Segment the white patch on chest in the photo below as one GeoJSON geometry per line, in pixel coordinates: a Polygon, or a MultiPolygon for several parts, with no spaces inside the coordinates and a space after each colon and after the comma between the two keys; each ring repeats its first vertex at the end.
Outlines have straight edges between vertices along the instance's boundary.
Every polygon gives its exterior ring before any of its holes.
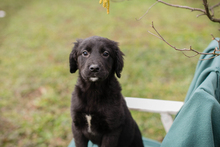
{"type": "Polygon", "coordinates": [[[91,127],[91,123],[92,117],[91,115],[85,115],[87,121],[88,127],[88,132],[91,133],[92,133],[91,127]]]}

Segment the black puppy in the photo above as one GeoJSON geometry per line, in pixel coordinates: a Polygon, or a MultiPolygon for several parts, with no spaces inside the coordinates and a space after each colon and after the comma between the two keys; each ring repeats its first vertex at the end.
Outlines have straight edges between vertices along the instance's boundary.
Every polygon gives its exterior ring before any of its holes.
{"type": "Polygon", "coordinates": [[[84,39],[81,39],[76,41],[69,58],[70,66],[70,72],[73,73],[79,68],[79,77],[73,93],[72,94],[71,106],[72,128],[76,147],[87,147],[88,141],[91,140],[92,142],[100,147],[143,147],[143,144],[141,134],[136,123],[133,119],[126,105],[126,103],[121,93],[121,88],[115,76],[115,72],[119,79],[123,66],[123,53],[119,49],[117,43],[106,38],[95,36],[84,39]]]}

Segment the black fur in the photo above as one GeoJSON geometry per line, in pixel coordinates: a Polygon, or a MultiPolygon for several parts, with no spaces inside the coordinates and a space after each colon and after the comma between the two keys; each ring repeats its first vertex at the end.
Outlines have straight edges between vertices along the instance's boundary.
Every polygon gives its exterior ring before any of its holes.
{"type": "Polygon", "coordinates": [[[143,147],[141,134],[136,123],[133,119],[127,107],[124,99],[121,93],[121,87],[115,76],[115,74],[120,78],[123,65],[123,54],[118,47],[117,43],[106,38],[95,36],[89,38],[78,40],[75,44],[69,58],[70,66],[70,72],[73,73],[79,68],[79,77],[73,93],[72,94],[71,107],[72,127],[72,131],[74,136],[76,147],[86,147],[89,140],[101,147],[143,147]],[[89,125],[85,115],[91,116],[91,126],[89,132],[89,125]]]}

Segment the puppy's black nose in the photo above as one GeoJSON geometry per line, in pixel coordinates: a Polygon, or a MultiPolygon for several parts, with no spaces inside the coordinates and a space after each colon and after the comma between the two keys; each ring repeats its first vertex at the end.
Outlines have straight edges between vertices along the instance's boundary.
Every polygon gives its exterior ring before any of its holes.
{"type": "Polygon", "coordinates": [[[91,66],[90,64],[89,70],[92,72],[98,72],[100,68],[99,67],[97,64],[92,64],[91,66]]]}

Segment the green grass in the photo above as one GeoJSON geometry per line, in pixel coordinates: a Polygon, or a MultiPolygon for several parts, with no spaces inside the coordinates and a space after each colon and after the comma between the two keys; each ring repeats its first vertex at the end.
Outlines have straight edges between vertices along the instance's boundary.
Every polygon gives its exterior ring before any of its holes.
{"type": "MultiPolygon", "coordinates": [[[[119,42],[121,50],[125,53],[125,64],[120,81],[123,89],[122,94],[126,96],[155,98],[153,99],[175,100],[183,101],[194,73],[198,57],[190,58],[185,57],[182,53],[175,51],[160,40],[148,33],[147,30],[154,31],[150,27],[152,20],[160,33],[172,44],[177,47],[182,48],[188,47],[192,45],[194,49],[201,51],[205,49],[211,40],[211,33],[217,37],[219,34],[218,30],[219,25],[211,22],[204,16],[196,18],[197,12],[192,12],[168,7],[161,4],[155,5],[142,20],[136,22],[136,19],[143,15],[146,11],[154,2],[154,0],[149,1],[143,0],[135,1],[111,2],[110,11],[109,15],[106,14],[106,10],[96,1],[84,0],[47,0],[43,1],[7,0],[3,0],[0,4],[0,8],[6,11],[6,18],[0,18],[0,69],[1,73],[0,80],[0,146],[20,146],[24,147],[35,146],[67,146],[72,137],[71,129],[70,106],[70,101],[71,93],[77,80],[77,74],[71,75],[69,72],[68,57],[75,40],[79,38],[83,38],[95,35],[106,37],[119,42]]],[[[160,141],[166,136],[158,114],[147,113],[132,111],[133,116],[137,122],[142,132],[143,136],[160,141]]],[[[176,1],[168,0],[170,2],[202,8],[201,2],[183,1],[176,1]]]]}

